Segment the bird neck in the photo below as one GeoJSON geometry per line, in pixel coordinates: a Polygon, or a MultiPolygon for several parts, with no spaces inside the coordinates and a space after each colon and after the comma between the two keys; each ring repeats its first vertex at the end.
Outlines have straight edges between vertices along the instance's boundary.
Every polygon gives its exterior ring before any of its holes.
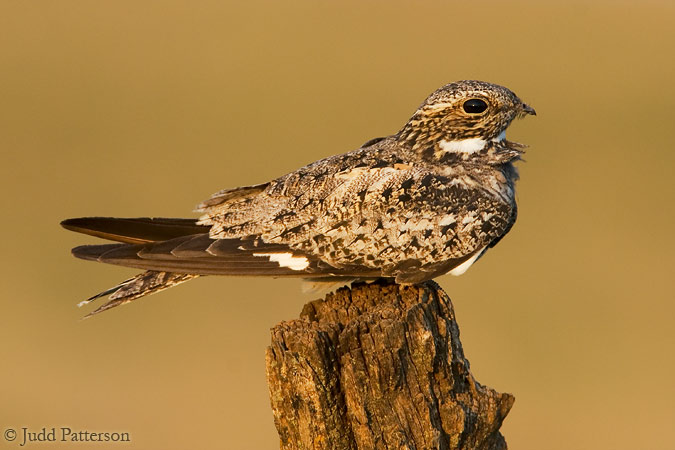
{"type": "Polygon", "coordinates": [[[438,130],[431,131],[428,127],[423,133],[417,128],[406,125],[395,137],[399,144],[407,148],[424,160],[431,163],[449,164],[462,162],[467,163],[485,165],[499,165],[520,159],[527,146],[522,144],[505,140],[505,130],[492,139],[470,135],[455,135],[438,130]]]}
{"type": "Polygon", "coordinates": [[[485,140],[475,138],[456,141],[450,141],[442,140],[433,146],[433,151],[426,150],[426,156],[441,164],[464,163],[496,166],[520,160],[525,151],[526,145],[506,140],[500,135],[501,139],[485,140]]]}

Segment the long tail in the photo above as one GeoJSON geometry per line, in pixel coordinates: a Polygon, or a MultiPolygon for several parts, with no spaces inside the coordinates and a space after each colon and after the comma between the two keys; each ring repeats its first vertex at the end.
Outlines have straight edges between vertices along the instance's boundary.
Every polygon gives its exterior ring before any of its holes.
{"type": "Polygon", "coordinates": [[[152,219],[148,218],[126,219],[94,217],[65,220],[62,224],[67,229],[118,242],[109,244],[80,246],[72,250],[74,256],[87,260],[141,269],[145,272],[89,299],[83,305],[103,296],[110,295],[110,302],[94,312],[96,313],[179,284],[202,275],[223,275],[309,278],[316,281],[338,277],[345,279],[382,277],[380,270],[358,266],[334,267],[321,260],[318,256],[295,249],[286,244],[266,242],[258,236],[245,236],[240,238],[212,239],[209,234],[210,227],[198,225],[193,219],[152,219]]]}
{"type": "MultiPolygon", "coordinates": [[[[124,219],[118,218],[92,217],[66,220],[60,223],[66,229],[118,242],[129,244],[140,244],[164,241],[179,237],[197,234],[202,234],[208,231],[208,227],[196,225],[196,221],[191,219],[167,219],[145,218],[124,219]]],[[[84,306],[99,298],[109,296],[109,301],[83,318],[87,318],[99,313],[137,299],[172,287],[198,277],[200,275],[148,270],[113,287],[95,295],[79,303],[78,306],[84,306]]]]}

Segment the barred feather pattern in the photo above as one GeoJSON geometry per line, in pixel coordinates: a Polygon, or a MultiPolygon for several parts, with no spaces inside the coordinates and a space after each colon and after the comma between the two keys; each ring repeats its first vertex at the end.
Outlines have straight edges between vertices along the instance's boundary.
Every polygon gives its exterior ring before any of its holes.
{"type": "Polygon", "coordinates": [[[197,223],[210,226],[210,236],[215,239],[241,238],[247,236],[260,236],[265,242],[285,244],[293,249],[317,256],[334,267],[358,266],[381,269],[384,276],[396,277],[400,282],[416,282],[418,278],[431,278],[448,267],[438,263],[463,258],[487,246],[506,232],[516,219],[514,188],[517,172],[511,163],[523,153],[516,144],[506,142],[489,146],[469,160],[459,159],[439,164],[433,152],[429,157],[397,144],[394,136],[353,152],[324,159],[269,183],[265,190],[254,196],[212,206],[202,206],[199,210],[205,213],[197,223]]]}
{"type": "Polygon", "coordinates": [[[199,275],[152,271],[145,271],[130,279],[126,280],[114,287],[94,296],[87,300],[79,304],[81,306],[105,295],[109,295],[109,301],[84,317],[87,318],[107,310],[130,302],[138,298],[159,292],[198,277],[199,275]]]}

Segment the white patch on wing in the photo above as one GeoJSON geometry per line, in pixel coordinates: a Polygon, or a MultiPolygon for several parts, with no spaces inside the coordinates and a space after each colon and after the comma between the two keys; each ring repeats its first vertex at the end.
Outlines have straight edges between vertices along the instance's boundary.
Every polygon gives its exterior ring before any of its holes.
{"type": "Polygon", "coordinates": [[[483,252],[485,248],[484,248],[479,251],[473,256],[469,259],[461,264],[450,271],[448,273],[454,276],[458,276],[461,275],[467,271],[483,252]]]}
{"type": "Polygon", "coordinates": [[[293,270],[303,270],[309,266],[309,262],[307,258],[303,256],[295,256],[291,253],[254,253],[253,256],[260,257],[268,257],[271,262],[277,262],[280,267],[287,267],[293,270]]]}
{"type": "Polygon", "coordinates": [[[499,142],[504,140],[506,136],[506,130],[505,130],[501,132],[496,138],[492,139],[493,142],[499,142]]]}
{"type": "Polygon", "coordinates": [[[439,145],[441,150],[446,152],[455,153],[463,153],[472,154],[477,152],[481,150],[485,147],[486,143],[485,139],[477,138],[470,138],[470,139],[447,141],[448,140],[441,140],[439,145]]]}

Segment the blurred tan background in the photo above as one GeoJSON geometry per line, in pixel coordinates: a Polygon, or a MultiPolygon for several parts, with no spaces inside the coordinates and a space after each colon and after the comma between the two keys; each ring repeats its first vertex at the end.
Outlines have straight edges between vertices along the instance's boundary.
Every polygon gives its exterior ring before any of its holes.
{"type": "Polygon", "coordinates": [[[96,448],[187,449],[278,449],[265,380],[264,355],[271,325],[297,317],[305,301],[296,281],[204,278],[85,321],[77,320],[94,308],[77,309],[75,303],[130,276],[136,271],[79,261],[68,255],[71,247],[96,240],[61,230],[59,220],[84,215],[191,217],[192,206],[222,188],[264,182],[324,156],[351,150],[370,138],[397,132],[427,94],[449,81],[473,78],[504,84],[537,109],[539,116],[514,123],[508,138],[530,145],[519,186],[520,219],[510,235],[464,276],[438,279],[453,299],[467,356],[478,381],[516,396],[516,402],[502,429],[511,449],[675,449],[674,202],[675,136],[675,4],[671,2],[557,2],[343,1],[339,2],[7,1],[0,2],[0,186],[2,203],[0,429],[68,426],[79,430],[131,432],[132,444],[95,444],[96,448]]]}

